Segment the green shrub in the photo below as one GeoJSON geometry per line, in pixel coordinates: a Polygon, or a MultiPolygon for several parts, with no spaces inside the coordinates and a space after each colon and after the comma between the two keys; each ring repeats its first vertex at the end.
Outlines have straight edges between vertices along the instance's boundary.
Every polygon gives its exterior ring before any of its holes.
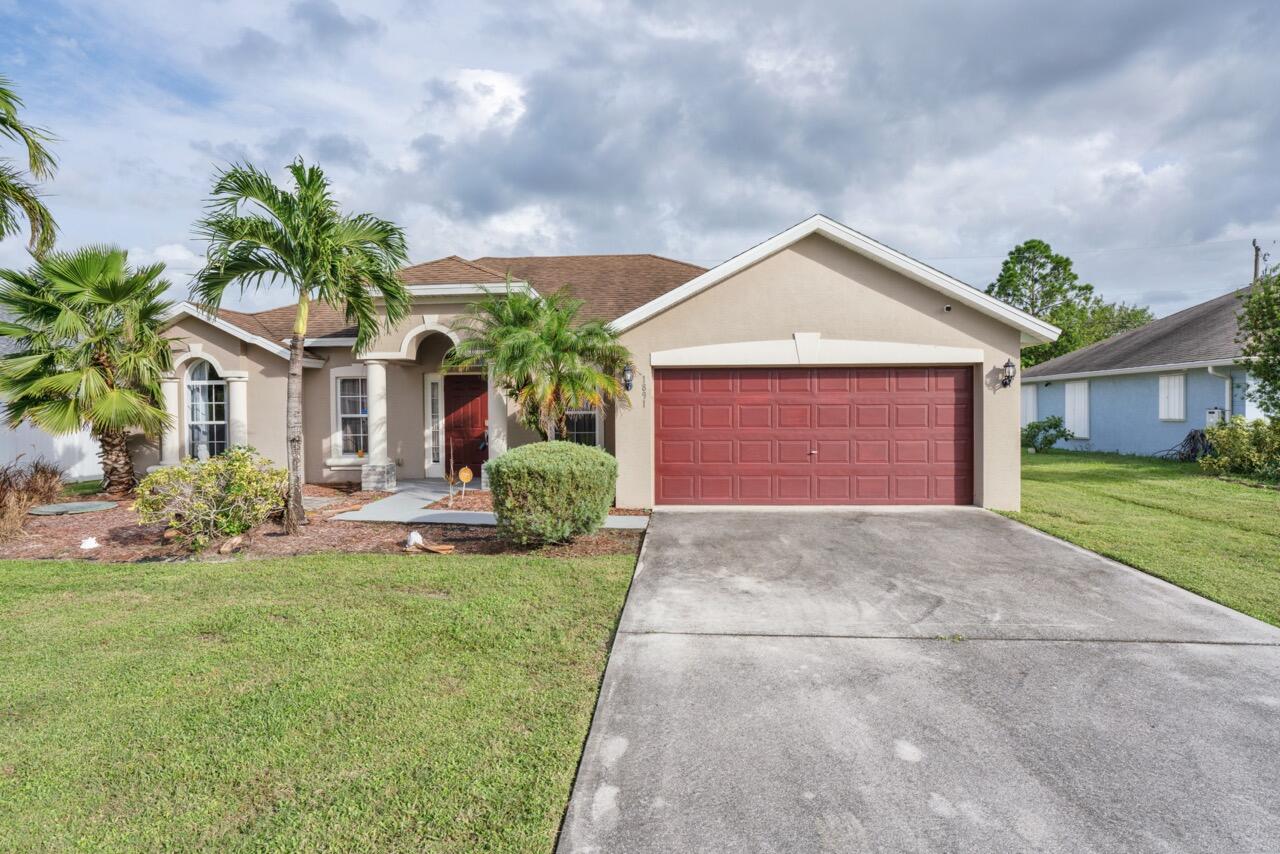
{"type": "Polygon", "coordinates": [[[177,533],[178,541],[193,551],[201,551],[215,540],[239,535],[261,524],[284,508],[287,480],[286,470],[273,465],[249,447],[234,447],[222,454],[202,462],[189,459],[180,465],[158,469],[145,477],[137,488],[135,506],[141,524],[164,522],[177,533]]]}
{"type": "Polygon", "coordinates": [[[1040,420],[1031,422],[1022,428],[1021,437],[1021,447],[1033,448],[1037,452],[1043,452],[1053,447],[1058,441],[1074,438],[1074,434],[1066,428],[1062,416],[1052,415],[1040,420]]]}
{"type": "Polygon", "coordinates": [[[1273,480],[1280,479],[1280,419],[1269,421],[1260,420],[1246,421],[1242,416],[1235,416],[1228,423],[1207,428],[1205,432],[1211,446],[1210,454],[1201,458],[1200,463],[1205,470],[1215,474],[1230,474],[1253,478],[1273,480]]]}
{"type": "Polygon", "coordinates": [[[596,530],[604,523],[613,500],[617,474],[617,462],[610,454],[598,449],[565,441],[549,441],[518,447],[488,463],[487,468],[499,535],[522,545],[541,543],[561,543],[596,530]]]}

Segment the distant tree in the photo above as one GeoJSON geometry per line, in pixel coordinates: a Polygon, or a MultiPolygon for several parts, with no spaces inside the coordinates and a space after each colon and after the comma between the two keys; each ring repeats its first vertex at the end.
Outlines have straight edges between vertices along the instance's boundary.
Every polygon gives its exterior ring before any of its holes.
{"type": "Polygon", "coordinates": [[[1105,339],[1121,332],[1140,327],[1154,318],[1148,308],[1118,303],[1107,303],[1095,294],[1092,285],[1080,282],[1069,257],[1054,253],[1048,243],[1033,238],[1014,248],[1003,263],[997,280],[986,288],[987,293],[1060,328],[1063,332],[1056,342],[1023,349],[1021,359],[1024,369],[1105,339]]]}
{"type": "Polygon", "coordinates": [[[1252,380],[1248,394],[1271,417],[1280,416],[1280,266],[1269,269],[1242,297],[1243,306],[1239,319],[1239,340],[1243,345],[1243,355],[1249,362],[1249,373],[1252,380]]]}
{"type": "Polygon", "coordinates": [[[43,129],[26,124],[18,115],[23,103],[6,77],[0,75],[0,135],[21,144],[25,148],[26,169],[21,168],[12,158],[0,158],[0,239],[18,234],[21,230],[21,218],[26,220],[29,234],[28,248],[37,258],[53,247],[57,227],[52,216],[40,199],[36,186],[28,177],[41,180],[51,177],[56,167],[55,159],[46,146],[52,137],[43,129]]]}

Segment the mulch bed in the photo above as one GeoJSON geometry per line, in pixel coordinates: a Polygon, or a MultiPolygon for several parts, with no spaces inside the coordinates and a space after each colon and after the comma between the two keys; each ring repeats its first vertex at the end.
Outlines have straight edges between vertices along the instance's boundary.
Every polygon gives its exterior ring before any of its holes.
{"type": "MultiPolygon", "coordinates": [[[[492,494],[486,490],[467,490],[465,496],[459,492],[453,497],[452,502],[446,497],[426,506],[430,509],[449,509],[463,511],[483,511],[492,512],[492,494]]],[[[610,515],[625,516],[647,516],[651,514],[649,510],[621,508],[614,507],[609,510],[610,515]]]]}
{"type": "MultiPolygon", "coordinates": [[[[569,557],[636,553],[643,532],[603,530],[565,545],[529,548],[512,545],[500,539],[493,527],[450,525],[419,525],[340,521],[332,517],[388,493],[364,493],[340,488],[307,486],[307,495],[321,496],[320,488],[347,499],[308,514],[309,523],[298,536],[287,536],[278,523],[269,523],[247,534],[235,557],[275,557],[337,552],[387,554],[402,553],[409,532],[417,530],[428,543],[453,544],[458,554],[523,554],[552,557],[569,557]]],[[[21,535],[0,545],[0,559],[70,559],[116,562],[175,561],[193,559],[183,547],[163,538],[164,524],[139,525],[130,499],[125,499],[115,509],[76,515],[29,518],[21,535]],[[89,536],[97,539],[98,548],[83,550],[80,544],[89,536]]],[[[197,559],[226,559],[214,546],[197,559]]],[[[73,500],[88,500],[83,495],[73,500]]]]}

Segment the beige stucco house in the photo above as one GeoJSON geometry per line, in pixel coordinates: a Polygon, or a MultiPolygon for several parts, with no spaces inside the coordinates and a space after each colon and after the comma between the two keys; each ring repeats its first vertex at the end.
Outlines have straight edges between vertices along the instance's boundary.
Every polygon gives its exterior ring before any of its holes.
{"type": "MultiPolygon", "coordinates": [[[[565,288],[584,301],[583,316],[610,321],[633,356],[629,402],[571,416],[568,439],[601,446],[619,459],[618,505],[643,508],[667,504],[876,504],[959,503],[1006,509],[1019,507],[1019,382],[1014,369],[1022,345],[1054,340],[1059,330],[828,218],[816,215],[710,270],[651,255],[446,258],[406,268],[401,274],[414,299],[410,316],[363,353],[353,352],[354,332],[340,314],[314,306],[304,372],[305,472],[309,482],[362,481],[371,488],[444,475],[446,466],[477,465],[535,437],[517,423],[513,407],[480,376],[442,374],[441,360],[457,338],[453,322],[477,296],[505,285],[544,294],[565,288]]],[[[139,467],[168,464],[246,443],[283,464],[287,347],[294,306],[256,313],[221,311],[212,317],[183,304],[171,320],[176,366],[164,383],[165,399],[177,426],[155,447],[138,449],[139,467]]]]}

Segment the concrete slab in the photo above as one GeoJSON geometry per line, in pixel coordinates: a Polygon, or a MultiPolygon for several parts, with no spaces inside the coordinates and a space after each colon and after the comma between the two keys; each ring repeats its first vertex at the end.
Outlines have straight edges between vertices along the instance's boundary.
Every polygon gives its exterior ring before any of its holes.
{"type": "Polygon", "coordinates": [[[1071,851],[1272,851],[1280,833],[1280,631],[982,510],[926,512],[655,514],[621,623],[558,848],[559,852],[1071,851]]]}
{"type": "MultiPolygon", "coordinates": [[[[439,509],[427,509],[428,505],[448,496],[448,486],[444,481],[423,480],[403,482],[394,494],[367,504],[357,510],[338,514],[332,518],[345,521],[386,522],[409,524],[445,524],[491,526],[497,525],[492,512],[439,509]]],[[[609,516],[603,527],[608,529],[643,530],[647,527],[649,516],[609,516]]]]}
{"type": "Polygon", "coordinates": [[[1278,630],[1166,583],[992,513],[974,508],[923,508],[915,512],[867,510],[814,513],[656,513],[647,537],[644,560],[622,619],[622,630],[834,636],[964,637],[1150,640],[1274,641],[1278,630]]]}

